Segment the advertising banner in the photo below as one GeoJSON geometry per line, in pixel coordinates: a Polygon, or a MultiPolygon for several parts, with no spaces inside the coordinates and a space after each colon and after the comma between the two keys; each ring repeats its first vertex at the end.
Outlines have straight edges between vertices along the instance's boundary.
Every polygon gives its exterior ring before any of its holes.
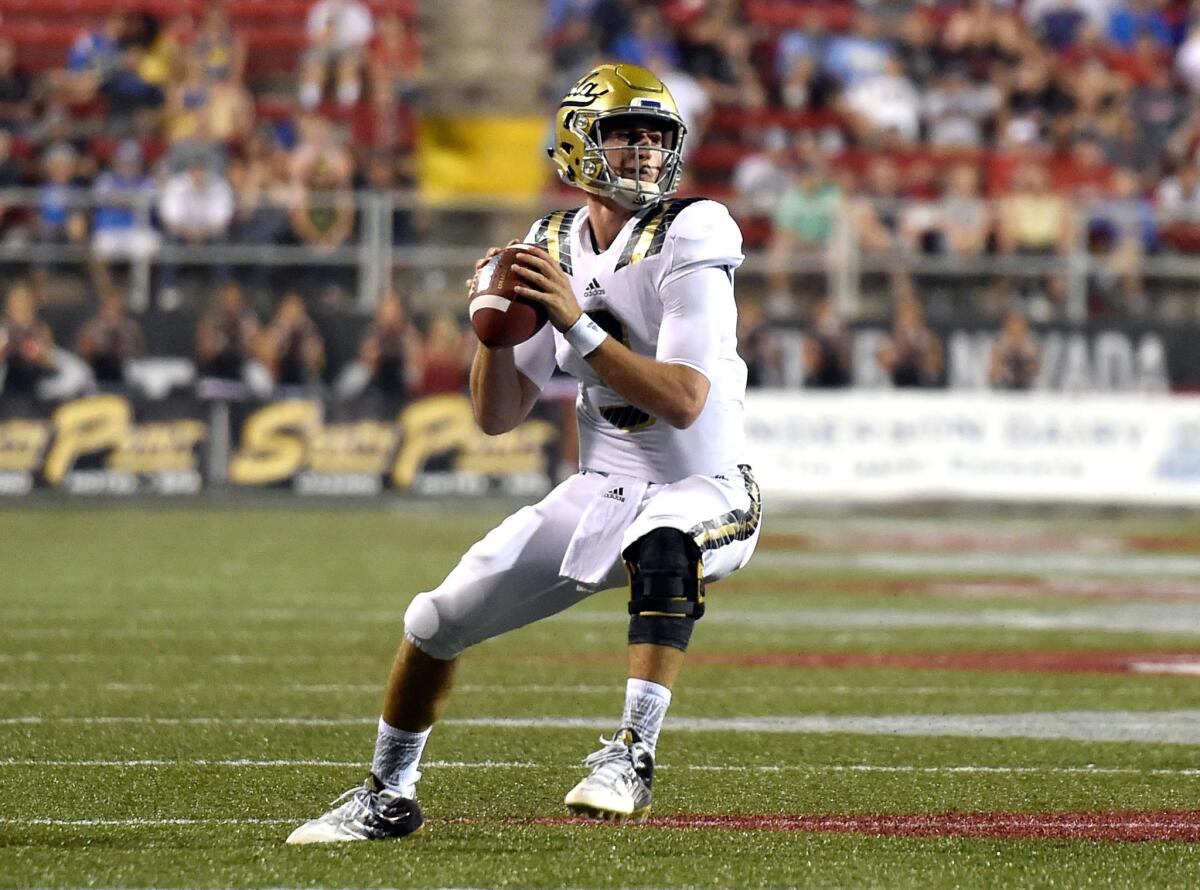
{"type": "Polygon", "coordinates": [[[747,403],[747,429],[755,471],[765,495],[800,500],[882,501],[908,499],[972,499],[1042,502],[1052,501],[1160,505],[1200,505],[1200,398],[1181,396],[1059,396],[1044,394],[956,394],[945,392],[795,392],[775,390],[750,392],[747,403]]]}
{"type": "Polygon", "coordinates": [[[458,394],[433,396],[409,404],[394,415],[336,420],[320,398],[287,398],[275,401],[204,401],[188,396],[146,401],[119,394],[99,394],[0,416],[0,495],[22,495],[40,489],[92,495],[193,494],[207,487],[228,486],[237,489],[288,489],[301,494],[368,495],[388,490],[427,494],[496,494],[535,496],[550,490],[561,458],[557,404],[541,405],[528,420],[506,435],[488,437],[476,426],[468,397],[458,394]]]}

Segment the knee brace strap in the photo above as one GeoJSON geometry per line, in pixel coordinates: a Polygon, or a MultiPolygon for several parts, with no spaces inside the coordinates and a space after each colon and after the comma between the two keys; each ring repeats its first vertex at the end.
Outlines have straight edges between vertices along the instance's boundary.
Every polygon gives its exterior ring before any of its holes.
{"type": "Polygon", "coordinates": [[[654,529],[640,540],[626,555],[626,565],[630,580],[629,612],[632,616],[699,619],[704,613],[704,585],[698,549],[693,541],[677,529],[654,529]]]}

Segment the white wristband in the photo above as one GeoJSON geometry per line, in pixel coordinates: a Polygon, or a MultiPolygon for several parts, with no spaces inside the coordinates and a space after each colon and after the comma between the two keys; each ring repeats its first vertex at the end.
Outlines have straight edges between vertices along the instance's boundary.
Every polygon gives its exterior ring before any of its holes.
{"type": "Polygon", "coordinates": [[[568,329],[562,334],[568,343],[581,357],[585,357],[599,347],[609,335],[593,320],[585,313],[581,313],[579,319],[568,329]]]}

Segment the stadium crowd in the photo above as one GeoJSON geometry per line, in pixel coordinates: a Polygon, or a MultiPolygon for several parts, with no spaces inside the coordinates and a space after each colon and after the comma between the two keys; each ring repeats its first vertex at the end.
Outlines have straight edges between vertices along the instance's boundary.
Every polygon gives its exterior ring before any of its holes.
{"type": "MultiPolygon", "coordinates": [[[[1090,251],[1098,272],[1089,283],[1090,310],[1134,315],[1146,311],[1148,286],[1138,271],[1143,256],[1200,251],[1198,148],[1200,144],[1200,4],[1178,0],[865,0],[856,3],[665,0],[656,5],[616,0],[554,0],[547,25],[556,69],[551,94],[594,59],[618,56],[664,73],[691,131],[690,189],[736,201],[750,242],[769,246],[772,266],[770,312],[785,316],[812,308],[795,302],[795,257],[839,249],[839,226],[847,226],[864,256],[912,255],[970,261],[984,256],[1059,258],[1075,247],[1090,251]]],[[[998,319],[1016,302],[1041,321],[1063,317],[1064,277],[1048,273],[1014,296],[1011,281],[1000,280],[981,297],[982,308],[998,319]]],[[[921,296],[911,277],[884,263],[891,291],[908,302],[921,296]]]]}
{"type": "MultiPolygon", "coordinates": [[[[972,290],[971,307],[1006,331],[989,375],[995,385],[1022,389],[1036,378],[1037,348],[1027,323],[1062,319],[1067,286],[1057,261],[1079,248],[1091,253],[1088,311],[1132,317],[1145,312],[1157,294],[1140,267],[1146,256],[1200,253],[1200,3],[1168,0],[865,0],[856,3],[779,0],[549,0],[542,44],[552,61],[546,96],[558,96],[590,63],[615,57],[654,68],[672,90],[690,130],[685,191],[730,202],[752,247],[764,250],[769,263],[764,294],[745,291],[741,341],[753,375],[777,360],[770,327],[782,320],[804,324],[804,365],[813,385],[843,385],[852,378],[849,324],[829,296],[822,264],[852,242],[884,284],[894,328],[873,357],[897,385],[936,385],[943,377],[942,345],[924,317],[945,315],[938,293],[972,290]],[[966,274],[975,260],[1027,260],[1035,275],[966,274]],[[952,276],[913,272],[912,257],[944,262],[952,276]]],[[[307,7],[306,46],[283,72],[253,77],[235,0],[159,17],[132,3],[78,32],[60,65],[33,71],[14,42],[0,37],[0,187],[34,189],[35,207],[0,203],[0,245],[65,244],[87,249],[87,283],[102,319],[128,333],[107,338],[131,357],[144,347],[111,266],[173,245],[304,245],[331,255],[360,233],[351,191],[404,189],[415,184],[413,149],[423,76],[421,42],[414,15],[396,0],[318,0],[307,7]],[[71,197],[88,190],[96,206],[85,211],[71,197]]],[[[155,265],[156,306],[211,305],[196,335],[198,367],[229,367],[231,343],[280,380],[332,378],[310,312],[347,307],[347,283],[336,264],[275,273],[269,267],[205,266],[206,274],[164,262],[155,265]]],[[[411,323],[402,299],[388,296],[361,350],[365,368],[405,366],[403,390],[413,394],[462,383],[463,325],[452,313],[411,323]]],[[[59,263],[32,263],[6,322],[10,373],[14,344],[36,329],[38,308],[54,301],[59,263]]],[[[101,321],[70,334],[100,379],[104,365],[96,359],[101,321]]],[[[400,211],[391,229],[396,244],[421,240],[421,221],[400,211]]],[[[41,366],[47,350],[29,347],[41,366]]]]}

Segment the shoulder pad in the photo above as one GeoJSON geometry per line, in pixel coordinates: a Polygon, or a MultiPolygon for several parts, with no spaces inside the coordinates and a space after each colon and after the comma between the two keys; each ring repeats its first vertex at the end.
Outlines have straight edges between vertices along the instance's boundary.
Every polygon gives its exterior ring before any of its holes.
{"type": "Polygon", "coordinates": [[[580,208],[560,210],[548,214],[532,226],[525,241],[546,249],[568,276],[572,274],[571,242],[570,235],[573,222],[580,208]]]}
{"type": "Polygon", "coordinates": [[[725,206],[717,201],[703,200],[689,206],[679,214],[667,237],[666,251],[668,260],[663,269],[662,284],[685,273],[696,269],[714,266],[724,267],[731,271],[741,265],[743,260],[741,231],[725,206]]]}

